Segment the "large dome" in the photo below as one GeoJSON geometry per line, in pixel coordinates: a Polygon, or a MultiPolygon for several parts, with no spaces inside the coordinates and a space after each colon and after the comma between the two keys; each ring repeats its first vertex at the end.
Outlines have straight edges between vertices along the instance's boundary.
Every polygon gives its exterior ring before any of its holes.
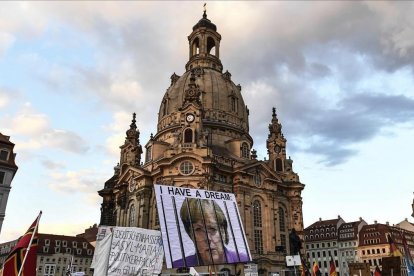
{"type": "Polygon", "coordinates": [[[174,113],[179,112],[185,101],[185,96],[191,82],[191,78],[192,72],[195,79],[195,83],[201,91],[200,100],[201,106],[204,112],[204,118],[205,122],[220,123],[229,127],[238,129],[244,132],[248,132],[248,112],[243,99],[240,85],[235,85],[231,78],[231,74],[228,72],[222,73],[216,70],[208,68],[197,68],[186,72],[180,77],[174,74],[172,77],[172,85],[167,89],[160,107],[159,118],[159,123],[158,130],[162,130],[162,123],[163,119],[174,113]]]}

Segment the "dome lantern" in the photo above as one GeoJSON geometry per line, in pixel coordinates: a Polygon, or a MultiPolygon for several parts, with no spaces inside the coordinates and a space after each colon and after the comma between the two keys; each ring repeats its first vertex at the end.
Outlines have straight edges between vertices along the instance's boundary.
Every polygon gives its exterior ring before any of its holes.
{"type": "Polygon", "coordinates": [[[222,72],[223,67],[219,58],[219,52],[221,36],[217,31],[217,26],[210,21],[207,17],[206,11],[204,11],[203,16],[193,28],[193,32],[188,36],[189,44],[189,60],[185,67],[187,71],[191,70],[196,67],[209,68],[222,72]]]}

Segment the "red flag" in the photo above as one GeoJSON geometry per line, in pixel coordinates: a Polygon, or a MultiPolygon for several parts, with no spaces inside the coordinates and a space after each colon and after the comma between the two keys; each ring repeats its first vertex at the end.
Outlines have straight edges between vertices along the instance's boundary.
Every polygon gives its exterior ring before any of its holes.
{"type": "Polygon", "coordinates": [[[4,266],[3,275],[12,276],[17,276],[23,264],[23,269],[20,276],[36,276],[36,264],[38,239],[38,235],[37,230],[39,221],[41,213],[39,215],[29,228],[25,234],[21,237],[16,245],[9,254],[5,261],[4,266]],[[30,247],[25,260],[24,260],[29,244],[30,247]],[[31,240],[32,242],[30,246],[31,240]]]}
{"type": "Polygon", "coordinates": [[[330,270],[329,275],[332,276],[337,276],[337,274],[335,264],[333,259],[332,258],[331,256],[330,261],[330,270]]]}
{"type": "Polygon", "coordinates": [[[315,261],[312,269],[312,275],[315,276],[320,276],[321,274],[320,270],[319,269],[318,263],[315,261]]]}
{"type": "Polygon", "coordinates": [[[381,276],[381,272],[377,264],[374,274],[374,276],[381,276]]]}

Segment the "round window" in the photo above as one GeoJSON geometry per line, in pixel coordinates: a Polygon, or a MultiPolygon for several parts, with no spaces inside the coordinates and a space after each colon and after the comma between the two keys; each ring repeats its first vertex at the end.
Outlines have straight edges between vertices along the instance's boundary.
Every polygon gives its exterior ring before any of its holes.
{"type": "Polygon", "coordinates": [[[192,174],[194,170],[194,167],[192,163],[188,161],[185,161],[180,164],[180,170],[181,174],[186,175],[192,174]]]}

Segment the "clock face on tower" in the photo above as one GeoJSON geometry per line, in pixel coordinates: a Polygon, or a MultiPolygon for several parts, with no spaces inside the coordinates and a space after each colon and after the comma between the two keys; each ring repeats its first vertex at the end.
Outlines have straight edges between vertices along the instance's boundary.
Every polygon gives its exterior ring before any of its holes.
{"type": "Polygon", "coordinates": [[[193,114],[187,114],[186,117],[186,121],[190,123],[194,121],[195,117],[193,114]]]}
{"type": "Polygon", "coordinates": [[[280,153],[281,149],[279,145],[276,145],[274,148],[275,153],[278,154],[280,153]]]}

